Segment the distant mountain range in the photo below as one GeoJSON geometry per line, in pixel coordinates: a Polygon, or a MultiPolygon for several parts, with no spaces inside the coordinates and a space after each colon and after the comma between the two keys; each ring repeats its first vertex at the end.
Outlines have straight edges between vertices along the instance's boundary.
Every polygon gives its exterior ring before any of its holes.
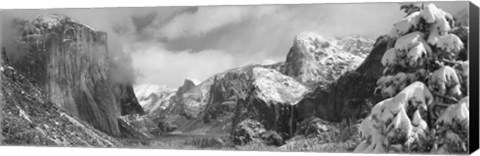
{"type": "Polygon", "coordinates": [[[352,36],[344,38],[327,38],[311,32],[305,32],[296,36],[294,44],[286,57],[286,61],[267,65],[254,64],[229,70],[215,75],[197,85],[189,85],[190,81],[186,80],[182,87],[183,91],[158,86],[149,84],[143,84],[135,87],[135,91],[140,103],[147,114],[154,117],[157,122],[175,125],[177,132],[192,133],[229,133],[235,123],[249,116],[255,116],[256,120],[262,121],[268,128],[282,130],[288,132],[288,123],[290,117],[289,112],[278,112],[279,109],[286,108],[296,104],[308,93],[312,91],[319,85],[328,84],[335,81],[343,74],[354,69],[360,65],[371,49],[375,41],[359,36],[352,36]]]}

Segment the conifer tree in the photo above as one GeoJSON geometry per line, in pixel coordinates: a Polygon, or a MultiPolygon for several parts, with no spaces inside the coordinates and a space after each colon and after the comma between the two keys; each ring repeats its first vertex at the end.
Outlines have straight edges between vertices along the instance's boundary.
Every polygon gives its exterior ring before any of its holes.
{"type": "Polygon", "coordinates": [[[384,74],[377,82],[375,93],[381,95],[384,100],[378,103],[373,107],[369,116],[362,121],[359,128],[362,135],[363,141],[356,147],[355,152],[374,153],[420,152],[443,153],[468,153],[468,123],[469,119],[468,76],[468,60],[460,60],[459,54],[465,52],[465,46],[462,40],[454,33],[458,30],[455,26],[455,22],[450,14],[431,4],[402,4],[400,9],[405,11],[407,15],[398,22],[393,25],[393,29],[388,34],[390,43],[381,61],[385,67],[384,74]]]}

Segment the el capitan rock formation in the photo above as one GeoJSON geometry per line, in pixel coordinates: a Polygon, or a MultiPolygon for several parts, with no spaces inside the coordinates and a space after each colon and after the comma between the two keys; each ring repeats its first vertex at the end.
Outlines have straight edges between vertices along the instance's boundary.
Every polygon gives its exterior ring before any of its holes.
{"type": "Polygon", "coordinates": [[[112,135],[120,135],[117,119],[120,115],[131,113],[143,113],[139,106],[131,86],[118,84],[113,82],[110,73],[112,63],[107,46],[107,35],[105,32],[97,31],[90,27],[82,24],[66,16],[54,14],[45,14],[39,16],[30,22],[28,27],[22,32],[21,40],[26,43],[28,51],[20,63],[13,65],[36,82],[40,88],[44,89],[48,93],[48,97],[53,103],[57,104],[70,115],[76,116],[92,125],[92,126],[112,135]]]}

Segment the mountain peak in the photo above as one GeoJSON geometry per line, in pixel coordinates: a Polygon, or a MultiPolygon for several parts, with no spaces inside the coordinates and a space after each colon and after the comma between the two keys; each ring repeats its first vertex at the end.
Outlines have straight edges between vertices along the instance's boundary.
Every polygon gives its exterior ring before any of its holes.
{"type": "Polygon", "coordinates": [[[293,77],[302,83],[308,86],[314,86],[315,84],[333,81],[346,71],[352,70],[360,64],[363,60],[365,51],[370,51],[370,48],[364,48],[372,46],[374,42],[366,39],[361,40],[354,37],[341,40],[337,39],[327,38],[311,32],[304,32],[297,35],[294,40],[294,44],[288,54],[285,63],[285,67],[282,71],[283,74],[293,77]]]}

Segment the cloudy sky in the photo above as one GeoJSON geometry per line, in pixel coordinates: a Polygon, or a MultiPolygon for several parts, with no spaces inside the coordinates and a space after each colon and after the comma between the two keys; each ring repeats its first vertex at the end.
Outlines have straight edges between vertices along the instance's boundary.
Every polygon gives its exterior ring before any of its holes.
{"type": "MultiPolygon", "coordinates": [[[[2,10],[2,17],[5,21],[15,18],[21,18],[30,20],[42,13],[57,13],[67,15],[98,30],[104,31],[109,34],[109,51],[123,51],[131,55],[133,66],[142,76],[137,79],[137,83],[151,83],[176,88],[181,85],[185,78],[204,80],[216,73],[232,68],[254,63],[269,63],[284,61],[289,49],[292,45],[294,36],[300,32],[311,31],[329,37],[341,37],[351,35],[362,35],[374,39],[380,35],[387,33],[395,22],[401,19],[405,14],[399,10],[399,3],[361,3],[356,4],[274,5],[250,6],[213,6],[191,7],[156,7],[134,8],[70,9],[38,10],[2,10]]],[[[437,6],[450,13],[454,14],[467,7],[467,2],[437,2],[437,6]]],[[[4,30],[2,37],[4,41],[7,35],[4,30]]],[[[3,28],[5,28],[8,22],[3,22],[3,28]]]]}

